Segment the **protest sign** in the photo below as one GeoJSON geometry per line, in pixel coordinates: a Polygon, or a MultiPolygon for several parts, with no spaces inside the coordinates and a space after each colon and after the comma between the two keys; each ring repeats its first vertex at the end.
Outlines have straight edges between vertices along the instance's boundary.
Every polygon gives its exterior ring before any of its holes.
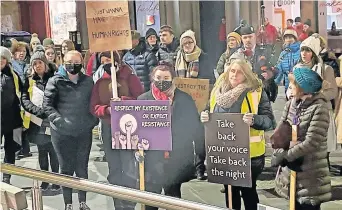
{"type": "Polygon", "coordinates": [[[209,88],[210,90],[209,84],[209,80],[207,79],[201,79],[181,78],[177,77],[173,80],[177,88],[187,93],[192,97],[196,104],[198,111],[200,112],[204,110],[209,99],[209,88]]]}
{"type": "Polygon", "coordinates": [[[251,173],[250,145],[249,126],[242,120],[243,114],[215,113],[210,115],[210,121],[205,124],[205,137],[206,145],[208,180],[210,182],[230,185],[235,186],[248,187],[252,187],[251,173]]]}
{"type": "Polygon", "coordinates": [[[121,0],[119,1],[86,1],[86,10],[88,33],[89,41],[89,45],[92,52],[99,52],[115,50],[130,49],[132,48],[132,45],[130,29],[128,2],[127,0],[121,0]]]}
{"type": "Polygon", "coordinates": [[[153,150],[172,151],[171,118],[171,107],[169,101],[130,100],[128,101],[111,101],[111,115],[112,137],[112,149],[134,149],[153,150]]]}

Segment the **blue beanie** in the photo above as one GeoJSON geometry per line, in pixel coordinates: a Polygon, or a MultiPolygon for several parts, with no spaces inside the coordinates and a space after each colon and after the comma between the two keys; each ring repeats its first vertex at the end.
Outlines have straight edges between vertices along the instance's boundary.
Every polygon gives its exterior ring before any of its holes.
{"type": "Polygon", "coordinates": [[[299,67],[301,68],[296,68],[293,72],[295,79],[295,80],[299,86],[304,92],[306,94],[312,94],[320,91],[321,90],[323,81],[319,74],[312,70],[312,69],[305,67],[299,67]]]}

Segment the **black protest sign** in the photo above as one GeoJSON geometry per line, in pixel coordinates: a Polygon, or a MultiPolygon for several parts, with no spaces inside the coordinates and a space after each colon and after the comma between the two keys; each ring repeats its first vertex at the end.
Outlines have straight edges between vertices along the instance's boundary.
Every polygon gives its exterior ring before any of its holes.
{"type": "Polygon", "coordinates": [[[207,161],[208,181],[210,182],[230,185],[235,186],[248,187],[252,187],[251,174],[250,145],[249,147],[250,140],[249,127],[242,119],[243,115],[241,114],[219,113],[210,114],[210,121],[205,124],[205,135],[206,147],[207,161]]]}

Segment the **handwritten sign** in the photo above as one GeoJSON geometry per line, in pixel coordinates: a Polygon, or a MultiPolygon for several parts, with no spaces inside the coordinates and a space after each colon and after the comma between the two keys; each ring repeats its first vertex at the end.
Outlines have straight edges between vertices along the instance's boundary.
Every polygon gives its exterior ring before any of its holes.
{"type": "Polygon", "coordinates": [[[174,79],[174,82],[177,88],[187,93],[192,97],[196,104],[198,111],[200,112],[204,110],[209,99],[209,90],[210,88],[208,79],[201,79],[181,78],[178,77],[174,79]]]}
{"type": "Polygon", "coordinates": [[[86,9],[88,32],[90,48],[93,52],[101,52],[106,51],[127,49],[131,49],[132,47],[130,28],[129,12],[127,0],[122,0],[118,1],[86,1],[86,9]]]}
{"type": "Polygon", "coordinates": [[[341,12],[342,14],[342,0],[333,0],[329,1],[320,3],[320,7],[330,7],[332,8],[332,12],[334,13],[338,13],[341,12]]]}
{"type": "Polygon", "coordinates": [[[153,150],[172,151],[171,118],[171,107],[169,101],[132,100],[130,101],[111,102],[111,112],[112,140],[112,149],[134,149],[153,150]]]}
{"type": "Polygon", "coordinates": [[[249,133],[249,126],[242,121],[243,114],[214,113],[210,115],[210,121],[205,124],[205,136],[207,160],[208,180],[210,182],[235,186],[250,187],[252,186],[251,173],[251,169],[250,148],[249,144],[250,140],[249,133]]]}

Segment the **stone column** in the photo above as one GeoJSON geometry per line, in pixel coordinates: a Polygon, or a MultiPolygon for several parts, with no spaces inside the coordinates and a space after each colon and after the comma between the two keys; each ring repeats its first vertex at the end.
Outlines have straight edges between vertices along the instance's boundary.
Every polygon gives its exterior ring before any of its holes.
{"type": "Polygon", "coordinates": [[[225,1],[225,8],[226,24],[226,28],[227,34],[231,32],[238,26],[240,21],[239,18],[239,9],[240,5],[238,1],[225,1]]]}
{"type": "Polygon", "coordinates": [[[311,19],[311,22],[312,24],[311,28],[314,32],[318,32],[318,28],[316,22],[317,24],[317,2],[315,1],[301,1],[301,17],[303,24],[307,19],[311,19]]]}
{"type": "MultiPolygon", "coordinates": [[[[252,25],[251,20],[251,11],[250,7],[251,3],[250,1],[240,1],[240,20],[242,19],[246,20],[248,24],[252,25]]],[[[253,8],[253,13],[255,9],[256,8],[253,8]]]]}

